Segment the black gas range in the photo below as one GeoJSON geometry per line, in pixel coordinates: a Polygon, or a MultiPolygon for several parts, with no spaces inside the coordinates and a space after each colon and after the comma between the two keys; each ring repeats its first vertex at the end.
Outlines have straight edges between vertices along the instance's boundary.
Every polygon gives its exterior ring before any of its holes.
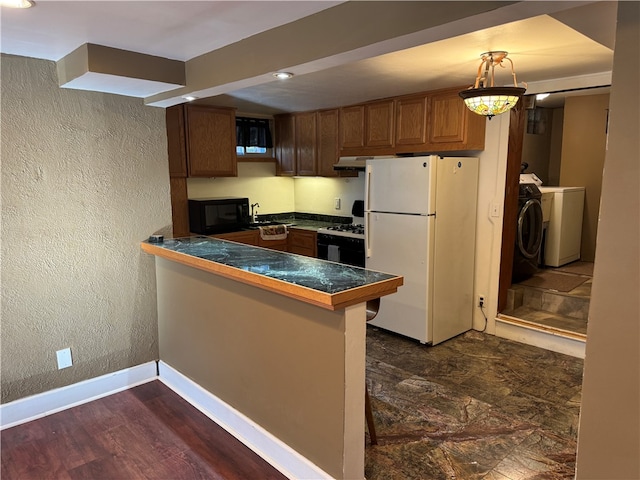
{"type": "Polygon", "coordinates": [[[318,229],[318,234],[322,234],[331,235],[354,238],[359,238],[364,239],[364,225],[358,224],[338,224],[318,229]]]}
{"type": "Polygon", "coordinates": [[[365,239],[364,226],[360,224],[341,224],[318,229],[317,242],[317,252],[318,258],[361,267],[365,267],[365,239]]]}

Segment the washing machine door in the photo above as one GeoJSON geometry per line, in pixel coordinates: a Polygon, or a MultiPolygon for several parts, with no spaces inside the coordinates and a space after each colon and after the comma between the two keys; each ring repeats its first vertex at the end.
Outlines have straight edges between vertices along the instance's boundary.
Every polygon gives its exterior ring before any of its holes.
{"type": "Polygon", "coordinates": [[[543,216],[541,202],[537,199],[529,199],[522,207],[519,214],[516,241],[519,251],[524,257],[529,259],[537,257],[541,246],[543,230],[543,216]]]}

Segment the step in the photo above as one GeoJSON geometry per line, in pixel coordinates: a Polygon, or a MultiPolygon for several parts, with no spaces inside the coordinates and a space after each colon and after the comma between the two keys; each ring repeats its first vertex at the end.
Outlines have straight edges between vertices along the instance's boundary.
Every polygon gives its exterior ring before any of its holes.
{"type": "Polygon", "coordinates": [[[535,323],[501,313],[496,318],[495,334],[499,337],[508,339],[556,352],[580,358],[585,358],[586,335],[559,328],[535,323]]]}
{"type": "Polygon", "coordinates": [[[512,286],[508,291],[507,310],[514,311],[521,307],[527,307],[533,310],[546,312],[576,319],[586,322],[588,318],[590,300],[591,278],[584,283],[570,292],[561,292],[517,284],[512,286]]]}
{"type": "Polygon", "coordinates": [[[564,333],[581,338],[586,338],[587,330],[587,321],[585,320],[543,310],[539,310],[526,306],[521,306],[515,309],[503,312],[504,316],[513,319],[518,319],[534,327],[556,332],[558,334],[564,333]]]}

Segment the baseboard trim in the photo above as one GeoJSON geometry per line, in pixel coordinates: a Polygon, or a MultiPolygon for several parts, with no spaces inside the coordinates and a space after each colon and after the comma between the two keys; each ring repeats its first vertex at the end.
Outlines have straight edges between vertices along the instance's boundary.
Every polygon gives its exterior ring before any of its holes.
{"type": "Polygon", "coordinates": [[[331,479],[332,477],[299,453],[247,417],[164,362],[159,361],[159,379],[170,388],[201,412],[206,415],[288,478],[304,480],[316,480],[331,479]]]}
{"type": "Polygon", "coordinates": [[[0,430],[15,426],[79,405],[113,394],[153,380],[157,379],[157,364],[154,360],[147,363],[90,379],[0,405],[0,430]]]}

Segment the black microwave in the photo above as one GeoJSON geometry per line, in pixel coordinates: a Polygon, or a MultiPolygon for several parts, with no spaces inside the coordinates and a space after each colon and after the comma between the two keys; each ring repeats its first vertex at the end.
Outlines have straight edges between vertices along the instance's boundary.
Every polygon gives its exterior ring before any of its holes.
{"type": "Polygon", "coordinates": [[[243,198],[233,197],[225,198],[219,197],[215,198],[188,199],[189,215],[189,226],[191,232],[206,235],[221,233],[225,233],[239,230],[245,225],[249,223],[250,218],[249,211],[249,198],[243,198]]]}

